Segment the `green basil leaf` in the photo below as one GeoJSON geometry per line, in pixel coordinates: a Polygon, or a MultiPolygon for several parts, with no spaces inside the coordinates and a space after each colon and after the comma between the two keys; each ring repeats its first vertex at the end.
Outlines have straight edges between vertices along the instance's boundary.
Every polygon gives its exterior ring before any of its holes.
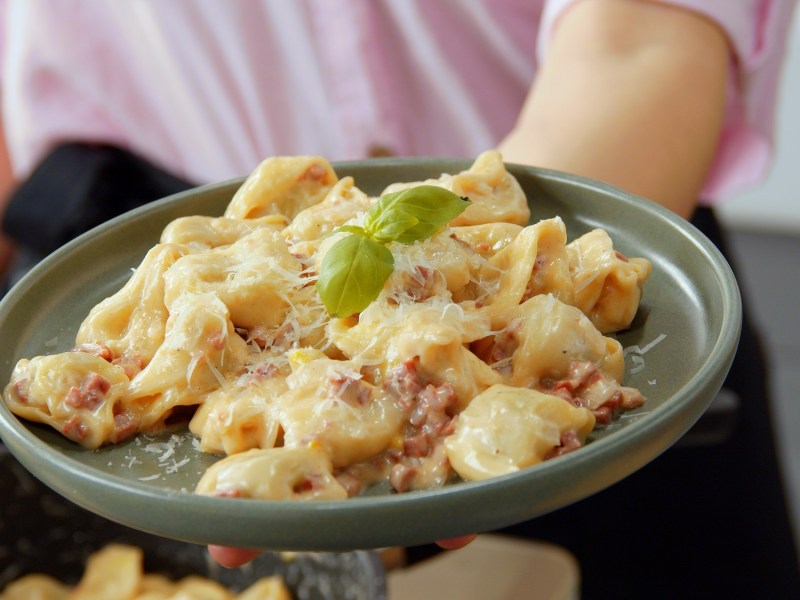
{"type": "Polygon", "coordinates": [[[390,251],[383,245],[365,236],[356,234],[347,236],[337,241],[324,256],[316,284],[316,288],[330,316],[344,318],[363,310],[378,296],[393,270],[394,260],[390,251]]]}
{"type": "Polygon", "coordinates": [[[386,244],[392,242],[405,235],[407,231],[415,227],[419,224],[419,220],[414,215],[402,210],[401,208],[389,207],[381,212],[375,221],[373,227],[374,231],[370,229],[368,224],[365,228],[367,235],[379,243],[386,244]]]}
{"type": "Polygon", "coordinates": [[[408,244],[425,239],[463,212],[469,204],[469,200],[458,196],[442,187],[430,185],[421,185],[383,196],[368,210],[363,228],[356,225],[341,226],[336,231],[350,234],[336,242],[328,251],[322,261],[316,287],[328,313],[334,317],[347,317],[363,310],[378,296],[394,268],[394,260],[390,250],[384,246],[392,241],[408,244]]]}
{"type": "Polygon", "coordinates": [[[366,231],[362,227],[355,225],[343,225],[335,230],[334,233],[344,232],[351,233],[363,236],[367,235],[366,231]]]}
{"type": "Polygon", "coordinates": [[[397,242],[408,244],[430,237],[443,226],[462,213],[470,203],[468,199],[462,198],[443,187],[431,185],[420,185],[382,196],[379,201],[370,208],[365,220],[364,228],[368,236],[381,243],[397,242]]]}

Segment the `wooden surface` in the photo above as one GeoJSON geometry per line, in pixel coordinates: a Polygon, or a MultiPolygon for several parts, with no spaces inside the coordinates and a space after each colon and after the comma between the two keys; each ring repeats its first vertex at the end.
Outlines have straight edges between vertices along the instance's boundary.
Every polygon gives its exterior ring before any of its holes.
{"type": "Polygon", "coordinates": [[[464,600],[577,600],[579,596],[579,569],[573,556],[565,550],[555,546],[486,534],[478,537],[474,542],[459,550],[444,552],[433,558],[408,568],[393,569],[388,578],[389,600],[439,600],[445,598],[464,600]]]}

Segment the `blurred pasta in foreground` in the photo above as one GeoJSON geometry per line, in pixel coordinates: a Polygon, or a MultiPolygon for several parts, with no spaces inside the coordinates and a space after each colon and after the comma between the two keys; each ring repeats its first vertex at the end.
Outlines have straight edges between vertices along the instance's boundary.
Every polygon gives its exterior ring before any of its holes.
{"type": "Polygon", "coordinates": [[[81,323],[73,351],[19,360],[4,393],[5,403],[20,417],[49,425],[88,450],[187,423],[203,451],[224,456],[199,479],[197,493],[227,497],[306,500],[347,498],[387,482],[395,492],[441,487],[454,479],[478,480],[517,471],[581,447],[594,428],[645,402],[639,391],[623,385],[623,348],[610,334],[628,328],[637,312],[651,262],[621,255],[606,232],[598,228],[570,242],[560,217],[531,223],[530,202],[495,150],[480,155],[468,170],[429,181],[393,184],[381,196],[423,184],[443,187],[469,202],[468,208],[432,235],[414,243],[389,242],[393,268],[377,297],[360,312],[340,318],[330,317],[316,287],[325,256],[336,242],[364,223],[364,215],[378,200],[359,189],[351,176],[339,178],[327,161],[319,157],[277,157],[266,159],[239,188],[222,216],[191,216],[172,221],[121,290],[97,305],[81,323]]]}
{"type": "Polygon", "coordinates": [[[142,551],[137,547],[121,544],[110,544],[91,554],[80,581],[72,587],[50,576],[42,574],[28,574],[9,584],[0,594],[0,600],[189,600],[193,599],[214,600],[292,600],[289,591],[279,576],[262,577],[240,592],[236,593],[211,579],[200,576],[188,576],[174,581],[163,575],[144,572],[142,551]]]}

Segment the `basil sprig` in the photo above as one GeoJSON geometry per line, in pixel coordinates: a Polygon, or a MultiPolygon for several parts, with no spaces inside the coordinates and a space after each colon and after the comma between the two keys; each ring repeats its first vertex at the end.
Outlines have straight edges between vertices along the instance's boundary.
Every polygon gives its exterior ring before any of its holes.
{"type": "Polygon", "coordinates": [[[429,238],[443,226],[462,213],[469,206],[469,201],[442,187],[430,185],[420,185],[382,196],[370,209],[366,215],[363,226],[351,225],[341,227],[335,231],[349,234],[336,242],[323,257],[316,287],[328,313],[334,317],[347,317],[363,310],[377,297],[394,269],[394,259],[386,244],[393,242],[409,244],[429,238]]]}

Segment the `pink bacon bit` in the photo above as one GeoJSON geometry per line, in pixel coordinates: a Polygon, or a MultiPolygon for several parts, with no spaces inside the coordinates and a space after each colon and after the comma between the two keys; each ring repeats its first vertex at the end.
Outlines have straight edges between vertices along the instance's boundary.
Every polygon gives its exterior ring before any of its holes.
{"type": "Polygon", "coordinates": [[[248,330],[239,330],[239,334],[245,341],[255,343],[259,348],[264,349],[274,348],[280,350],[287,350],[297,344],[298,333],[294,324],[288,321],[276,328],[266,328],[258,326],[248,330]]]}
{"type": "Polygon", "coordinates": [[[256,345],[262,350],[266,348],[268,344],[268,341],[273,337],[266,330],[265,328],[256,326],[250,329],[239,328],[235,329],[237,334],[248,343],[252,343],[256,345]]]}
{"type": "Polygon", "coordinates": [[[430,298],[436,294],[437,289],[446,285],[443,275],[438,271],[434,269],[420,265],[416,265],[409,271],[404,271],[400,273],[400,281],[398,287],[398,297],[389,299],[390,304],[397,305],[401,299],[405,299],[415,302],[422,302],[430,298]]]}
{"type": "Polygon", "coordinates": [[[144,360],[142,356],[137,354],[125,354],[112,360],[112,364],[121,368],[125,374],[129,379],[133,379],[137,374],[143,370],[144,366],[144,360]]]}
{"type": "Polygon", "coordinates": [[[495,335],[480,339],[470,344],[470,350],[479,358],[504,375],[513,368],[511,359],[519,346],[519,332],[523,325],[522,319],[512,319],[506,327],[495,335]]]}
{"type": "Polygon", "coordinates": [[[398,399],[401,407],[404,410],[409,411],[417,396],[424,389],[424,384],[418,369],[419,357],[415,357],[406,361],[391,369],[384,380],[383,386],[385,391],[398,399]]]}
{"type": "Polygon", "coordinates": [[[359,495],[363,489],[363,485],[360,479],[355,475],[346,470],[345,470],[335,475],[338,483],[346,490],[348,497],[353,497],[359,495]]]}
{"type": "Polygon", "coordinates": [[[320,474],[314,473],[308,473],[303,476],[293,484],[292,489],[293,493],[299,495],[306,494],[324,487],[324,483],[320,474]]]}
{"type": "Polygon", "coordinates": [[[395,490],[400,493],[406,492],[410,490],[419,471],[414,467],[410,465],[402,463],[399,463],[392,466],[389,478],[390,483],[395,490]]]}
{"type": "Polygon", "coordinates": [[[452,433],[455,425],[455,412],[458,405],[458,398],[454,388],[449,382],[438,385],[427,383],[418,370],[419,358],[415,357],[395,367],[388,372],[383,384],[384,389],[398,400],[399,405],[408,416],[401,446],[390,450],[386,456],[394,463],[389,470],[389,482],[397,492],[404,492],[412,488],[419,473],[419,463],[434,455],[442,438],[452,433]]]}
{"type": "Polygon", "coordinates": [[[261,381],[273,378],[280,374],[280,370],[273,362],[265,362],[257,365],[250,373],[250,378],[255,381],[261,381]]]}
{"type": "Polygon", "coordinates": [[[628,410],[641,406],[644,402],[644,398],[637,390],[630,388],[625,388],[605,378],[601,378],[586,387],[584,393],[588,398],[597,390],[600,397],[600,402],[595,401],[596,406],[590,408],[595,416],[597,423],[601,425],[607,425],[619,418],[620,414],[628,410]]]}
{"type": "Polygon", "coordinates": [[[227,337],[227,332],[223,331],[216,331],[209,334],[207,338],[208,343],[209,347],[215,350],[224,350],[227,337]]]}
{"type": "Polygon", "coordinates": [[[82,352],[96,356],[110,362],[115,358],[114,353],[108,346],[98,343],[85,343],[74,347],[71,351],[76,352],[82,352]]]}
{"type": "Polygon", "coordinates": [[[403,455],[411,457],[423,457],[429,455],[431,448],[430,436],[423,432],[421,432],[416,435],[409,437],[405,437],[403,440],[403,455]]]}
{"type": "Polygon", "coordinates": [[[390,483],[397,492],[404,492],[411,488],[418,473],[416,463],[433,455],[440,440],[453,432],[456,417],[452,415],[457,405],[458,399],[453,387],[449,382],[437,386],[430,383],[422,389],[407,409],[408,419],[402,445],[402,450],[395,451],[391,457],[396,461],[390,471],[390,483]]]}
{"type": "Polygon", "coordinates": [[[409,422],[412,426],[420,428],[425,433],[432,437],[438,437],[446,430],[452,418],[451,414],[457,405],[457,396],[452,385],[447,382],[439,386],[428,384],[417,396],[417,401],[409,416],[409,422]]]}
{"type": "Polygon", "coordinates": [[[29,397],[30,383],[28,379],[22,379],[15,382],[12,389],[13,390],[13,394],[16,398],[21,404],[27,404],[29,401],[29,397]]]}
{"type": "Polygon", "coordinates": [[[136,419],[129,411],[124,411],[114,415],[114,429],[110,436],[109,441],[114,444],[120,443],[130,438],[135,435],[138,429],[138,424],[136,419]]]}
{"type": "Polygon", "coordinates": [[[76,346],[72,348],[71,352],[81,352],[93,355],[122,368],[126,376],[131,379],[144,368],[144,360],[140,355],[133,353],[125,353],[118,357],[111,348],[104,344],[98,343],[84,343],[76,346]]]}
{"type": "Polygon", "coordinates": [[[574,361],[570,364],[567,377],[559,380],[543,379],[539,382],[539,389],[546,393],[558,396],[576,406],[588,408],[594,415],[598,425],[607,425],[619,417],[622,412],[641,406],[646,399],[635,389],[621,386],[614,380],[605,376],[591,361],[574,361]]]}
{"type": "Polygon", "coordinates": [[[106,394],[112,386],[107,379],[96,373],[89,373],[81,382],[79,387],[72,386],[64,398],[64,403],[71,408],[79,409],[94,410],[103,403],[106,394]]]}
{"type": "Polygon", "coordinates": [[[72,415],[67,421],[62,428],[62,434],[66,437],[74,441],[79,442],[85,439],[88,434],[88,426],[76,415],[72,415]]]}
{"type": "Polygon", "coordinates": [[[330,391],[336,398],[355,406],[363,406],[367,404],[371,397],[371,391],[367,385],[361,380],[348,375],[338,374],[328,378],[327,384],[330,391]]]}
{"type": "Polygon", "coordinates": [[[560,437],[560,445],[554,448],[545,458],[546,460],[569,453],[581,447],[582,445],[576,431],[573,428],[562,433],[560,437]]]}
{"type": "Polygon", "coordinates": [[[616,396],[597,408],[592,410],[598,425],[608,425],[616,419],[620,415],[619,403],[615,400],[616,396]]]}
{"type": "Polygon", "coordinates": [[[293,493],[298,495],[310,492],[314,489],[314,484],[312,480],[308,478],[305,478],[293,485],[292,490],[293,493]]]}
{"type": "Polygon", "coordinates": [[[317,163],[313,163],[298,177],[298,181],[305,181],[309,180],[319,182],[323,182],[327,179],[328,173],[324,166],[317,163]]]}
{"type": "Polygon", "coordinates": [[[572,361],[569,367],[568,377],[553,383],[553,390],[556,392],[566,392],[570,397],[577,393],[578,390],[597,381],[602,376],[596,366],[589,361],[572,361]]]}
{"type": "Polygon", "coordinates": [[[640,393],[638,389],[629,387],[620,387],[619,393],[621,394],[620,406],[623,411],[631,410],[639,407],[643,405],[645,401],[644,396],[640,393]]]}

